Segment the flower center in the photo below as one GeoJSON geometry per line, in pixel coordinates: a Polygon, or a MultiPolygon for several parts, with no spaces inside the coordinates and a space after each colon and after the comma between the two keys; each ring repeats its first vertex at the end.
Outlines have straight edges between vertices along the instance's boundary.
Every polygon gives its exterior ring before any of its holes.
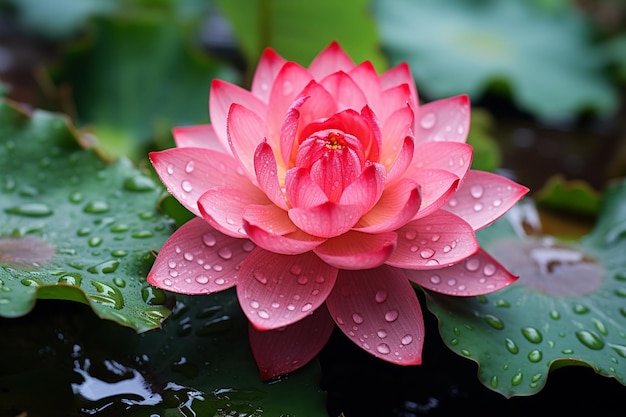
{"type": "Polygon", "coordinates": [[[300,145],[296,157],[296,166],[308,169],[312,179],[326,194],[330,201],[337,201],[341,196],[345,187],[351,183],[360,175],[365,162],[364,154],[361,143],[356,137],[336,129],[329,129],[316,132],[303,141],[300,145]]]}

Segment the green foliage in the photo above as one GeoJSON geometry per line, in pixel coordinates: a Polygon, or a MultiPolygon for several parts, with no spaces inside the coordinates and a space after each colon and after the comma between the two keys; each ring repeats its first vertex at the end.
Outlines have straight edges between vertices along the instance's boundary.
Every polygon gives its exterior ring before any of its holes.
{"type": "Polygon", "coordinates": [[[298,62],[305,66],[325,47],[333,40],[337,40],[356,63],[369,59],[380,72],[386,68],[386,63],[378,47],[376,26],[369,13],[369,0],[338,1],[332,0],[320,0],[313,2],[285,0],[217,0],[218,5],[231,24],[250,70],[254,69],[263,50],[270,46],[287,59],[298,62]]]}
{"type": "Polygon", "coordinates": [[[503,84],[510,90],[512,99],[523,110],[543,119],[554,119],[572,117],[585,110],[591,110],[605,114],[614,111],[617,105],[616,92],[603,72],[609,62],[591,43],[588,24],[573,7],[556,7],[552,10],[534,7],[532,2],[488,0],[477,2],[459,0],[439,1],[435,0],[417,1],[405,0],[375,1],[375,15],[380,29],[382,42],[393,63],[405,60],[410,63],[420,90],[431,99],[465,93],[477,101],[493,84],[503,84]]]}
{"type": "Polygon", "coordinates": [[[226,417],[231,416],[288,416],[325,417],[325,394],[317,387],[321,369],[316,361],[285,378],[267,383],[261,381],[247,341],[248,322],[238,304],[234,290],[226,292],[202,297],[179,297],[173,313],[162,328],[140,334],[97,318],[82,309],[56,304],[42,304],[32,315],[17,319],[0,321],[3,333],[0,343],[0,353],[4,359],[3,371],[0,375],[0,392],[0,409],[28,410],[28,415],[84,415],[86,410],[95,410],[106,405],[106,409],[96,415],[122,415],[128,417],[144,417],[149,415],[226,417]],[[76,396],[69,392],[70,385],[76,396]]]}
{"type": "Polygon", "coordinates": [[[168,296],[163,292],[147,285],[145,277],[154,259],[153,252],[158,250],[173,230],[171,221],[157,213],[156,204],[165,190],[124,159],[108,166],[93,150],[81,148],[80,139],[64,117],[41,111],[28,115],[4,101],[0,105],[0,185],[0,316],[13,317],[25,314],[33,308],[36,298],[66,299],[90,304],[98,315],[141,331],[157,327],[169,313],[168,296]]]}
{"type": "Polygon", "coordinates": [[[165,14],[157,14],[150,17],[140,17],[105,19],[98,21],[95,26],[92,39],[70,48],[62,67],[62,81],[71,87],[80,125],[90,127],[99,139],[101,149],[107,157],[114,159],[123,155],[135,160],[145,158],[147,151],[156,147],[170,147],[170,130],[173,126],[204,123],[208,122],[208,97],[212,78],[234,79],[234,74],[199,52],[197,48],[187,37],[185,24],[171,19],[165,14]]]}
{"type": "Polygon", "coordinates": [[[593,368],[598,374],[613,378],[626,385],[626,310],[626,207],[623,203],[626,198],[626,180],[611,185],[603,195],[603,204],[598,221],[593,231],[576,242],[561,242],[550,236],[521,236],[522,224],[514,211],[478,234],[481,245],[520,279],[505,289],[488,295],[462,299],[427,293],[428,308],[440,319],[440,332],[445,343],[455,352],[479,363],[479,378],[485,386],[508,397],[535,394],[547,384],[549,371],[562,366],[583,365],[593,368]]]}

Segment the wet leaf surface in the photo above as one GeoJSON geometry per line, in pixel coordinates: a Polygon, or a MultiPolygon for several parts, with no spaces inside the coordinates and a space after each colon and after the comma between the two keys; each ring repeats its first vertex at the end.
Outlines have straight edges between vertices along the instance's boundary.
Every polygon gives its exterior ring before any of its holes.
{"type": "Polygon", "coordinates": [[[626,181],[612,183],[603,194],[603,205],[595,229],[578,241],[562,241],[552,236],[526,235],[515,210],[493,225],[479,233],[482,246],[520,278],[517,282],[502,290],[488,295],[460,300],[428,293],[428,308],[439,318],[442,338],[453,351],[479,363],[479,378],[484,385],[507,396],[536,394],[545,386],[551,369],[574,364],[589,366],[599,374],[626,384],[626,209],[623,203],[626,198],[626,181]]]}
{"type": "Polygon", "coordinates": [[[42,111],[30,115],[3,101],[0,105],[0,231],[0,316],[13,317],[24,315],[31,310],[37,298],[67,299],[87,303],[101,316],[141,331],[159,326],[170,311],[167,294],[146,284],[145,277],[154,259],[153,251],[158,250],[173,230],[173,222],[157,212],[157,202],[164,191],[152,179],[123,159],[109,165],[102,161],[95,151],[81,147],[78,136],[64,117],[42,111]]]}

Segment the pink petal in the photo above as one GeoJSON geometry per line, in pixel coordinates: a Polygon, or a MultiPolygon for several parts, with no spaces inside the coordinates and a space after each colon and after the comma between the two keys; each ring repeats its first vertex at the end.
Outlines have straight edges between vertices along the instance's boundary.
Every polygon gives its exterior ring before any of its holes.
{"type": "Polygon", "coordinates": [[[529,191],[527,188],[499,175],[482,171],[470,170],[462,186],[446,204],[443,208],[454,213],[469,223],[476,230],[486,227],[505,213],[521,198],[529,191]]]}
{"type": "Polygon", "coordinates": [[[356,344],[367,352],[383,360],[402,365],[416,365],[421,363],[424,337],[424,323],[420,304],[413,288],[402,271],[388,266],[381,266],[377,268],[360,271],[340,271],[334,288],[326,302],[329,312],[341,330],[356,344]]]}
{"type": "Polygon", "coordinates": [[[275,329],[295,323],[308,316],[323,304],[335,283],[337,275],[337,269],[323,262],[312,252],[294,256],[276,254],[257,247],[250,254],[241,266],[238,277],[237,294],[242,309],[254,327],[259,330],[266,330],[275,329]]]}
{"type": "Polygon", "coordinates": [[[409,279],[424,288],[440,293],[457,296],[473,296],[490,293],[501,289],[516,281],[518,277],[513,275],[491,256],[481,249],[474,255],[454,265],[436,270],[404,270],[409,279]]]}
{"type": "Polygon", "coordinates": [[[368,105],[376,111],[378,105],[381,93],[381,83],[375,68],[370,61],[366,61],[351,69],[348,73],[351,79],[358,85],[365,95],[368,105]]]}
{"type": "Polygon", "coordinates": [[[409,66],[407,63],[402,63],[385,72],[380,77],[382,90],[405,84],[409,88],[410,94],[410,104],[413,110],[417,110],[419,106],[418,94],[415,86],[415,82],[409,66]]]}
{"type": "Polygon", "coordinates": [[[283,235],[295,232],[297,228],[290,219],[286,211],[272,204],[268,205],[249,205],[245,207],[243,214],[244,221],[250,225],[260,228],[270,233],[278,235],[283,235]]]}
{"type": "Polygon", "coordinates": [[[361,88],[343,71],[339,71],[331,74],[321,80],[320,83],[331,95],[335,100],[338,110],[351,109],[360,109],[367,105],[367,100],[361,88]]]}
{"type": "Polygon", "coordinates": [[[381,233],[396,230],[410,221],[418,211],[421,203],[420,188],[416,182],[408,178],[404,178],[399,181],[386,187],[382,196],[375,206],[361,218],[355,229],[367,233],[381,233]]]}
{"type": "Polygon", "coordinates": [[[352,60],[339,45],[337,42],[334,41],[313,59],[308,69],[313,76],[315,80],[320,80],[329,75],[337,71],[349,72],[355,65],[352,60]]]}
{"type": "Polygon", "coordinates": [[[237,239],[221,234],[200,218],[193,218],[184,224],[173,233],[160,250],[147,279],[150,284],[169,291],[187,294],[201,294],[217,292],[230,288],[236,284],[239,267],[243,261],[256,246],[248,239],[237,239]]]}
{"type": "Polygon", "coordinates": [[[271,204],[267,198],[260,190],[256,189],[254,193],[247,193],[240,189],[225,187],[217,187],[209,190],[200,196],[198,203],[201,214],[207,222],[221,232],[230,236],[238,238],[247,237],[246,233],[243,227],[243,212],[246,207],[253,204],[264,205],[271,204]]]}
{"type": "Polygon", "coordinates": [[[316,247],[323,243],[326,239],[310,235],[300,230],[290,233],[284,235],[280,235],[268,230],[250,223],[244,220],[244,228],[249,238],[259,246],[271,252],[288,255],[298,255],[312,250],[316,247]]]}
{"type": "Polygon", "coordinates": [[[197,203],[200,196],[210,188],[226,186],[239,189],[244,193],[254,193],[259,191],[245,176],[241,175],[239,165],[235,159],[230,155],[205,148],[185,148],[174,148],[148,154],[150,159],[161,180],[171,194],[185,207],[197,216],[201,216],[197,203]]]}
{"type": "Polygon", "coordinates": [[[415,153],[412,166],[407,171],[406,176],[413,176],[412,172],[421,169],[441,169],[449,171],[455,174],[458,178],[463,179],[470,168],[472,159],[473,151],[472,147],[464,143],[454,142],[422,142],[416,136],[415,149],[415,153]]]}
{"type": "Polygon", "coordinates": [[[281,130],[285,115],[292,105],[312,79],[311,74],[305,69],[299,65],[293,62],[286,62],[277,75],[273,85],[269,100],[269,111],[267,119],[268,129],[271,136],[278,136],[281,130]]]}
{"type": "Polygon", "coordinates": [[[230,149],[228,140],[227,127],[228,114],[233,103],[237,103],[256,113],[258,117],[265,120],[268,112],[267,104],[255,96],[249,91],[242,88],[219,79],[215,79],[212,83],[209,98],[209,110],[211,122],[220,141],[225,149],[230,149]]]}
{"type": "Polygon", "coordinates": [[[376,163],[370,163],[361,173],[358,178],[345,188],[338,203],[345,205],[351,205],[360,207],[359,218],[363,214],[371,209],[377,203],[384,191],[386,173],[383,165],[376,163]]]}
{"type": "MultiPolygon", "coordinates": [[[[382,91],[381,93],[379,102],[376,107],[372,106],[383,126],[386,125],[390,116],[395,112],[400,109],[407,107],[411,109],[414,113],[417,110],[411,105],[411,89],[405,84],[400,84],[402,85],[395,86],[382,91]]],[[[414,134],[414,128],[415,120],[413,119],[410,126],[411,128],[412,134],[414,134]]]]}
{"type": "Polygon", "coordinates": [[[323,238],[329,238],[341,235],[351,229],[359,219],[362,213],[362,207],[360,204],[356,205],[345,205],[328,202],[317,206],[301,208],[297,207],[290,209],[288,213],[290,218],[296,226],[306,233],[311,235],[323,238]]]}
{"type": "Polygon", "coordinates": [[[386,263],[396,267],[410,269],[437,269],[457,263],[476,253],[479,246],[472,227],[462,219],[453,214],[443,210],[439,210],[422,219],[414,220],[397,230],[398,238],[397,248],[386,263]]]}
{"type": "MultiPolygon", "coordinates": [[[[256,174],[257,181],[261,189],[273,203],[284,210],[288,208],[284,195],[279,182],[279,177],[277,163],[272,148],[265,142],[263,142],[257,147],[254,158],[254,170],[256,174]]],[[[284,174],[280,176],[285,177],[284,174]]]]}
{"type": "Polygon", "coordinates": [[[238,104],[233,104],[228,115],[228,128],[227,126],[229,144],[231,151],[239,160],[249,176],[254,181],[256,181],[254,159],[256,148],[264,141],[267,136],[267,129],[263,120],[253,112],[246,108],[238,104]]]}
{"type": "Polygon", "coordinates": [[[278,73],[282,67],[287,61],[278,54],[272,48],[266,48],[262,55],[255,71],[251,86],[251,92],[263,101],[267,103],[269,99],[271,88],[278,73]]]}
{"type": "Polygon", "coordinates": [[[395,247],[397,236],[394,232],[375,234],[370,234],[350,231],[342,235],[328,240],[313,250],[323,261],[340,269],[356,270],[374,268],[380,266],[389,258],[395,247]]]}
{"type": "Polygon", "coordinates": [[[266,381],[290,373],[304,366],[316,357],[328,341],[334,329],[335,325],[326,307],[322,305],[314,313],[291,325],[281,329],[262,331],[256,330],[253,325],[249,324],[249,340],[254,357],[260,372],[261,380],[266,381]]]}
{"type": "Polygon", "coordinates": [[[387,183],[390,183],[403,176],[406,171],[411,164],[414,153],[414,140],[412,136],[407,136],[402,143],[398,154],[388,158],[384,156],[382,160],[387,162],[390,160],[394,161],[388,167],[387,176],[387,183]]]}
{"type": "MultiPolygon", "coordinates": [[[[384,164],[389,169],[395,162],[398,156],[402,151],[406,138],[412,136],[411,129],[413,121],[413,112],[408,106],[404,106],[393,113],[382,126],[382,150],[380,158],[380,162],[384,164]]],[[[415,148],[411,142],[411,151],[415,148]]],[[[411,157],[414,155],[411,153],[411,157]]]]}
{"type": "Polygon", "coordinates": [[[205,148],[212,149],[219,152],[226,153],[230,153],[230,148],[224,149],[212,125],[208,124],[204,124],[202,125],[182,126],[173,128],[172,132],[177,148],[186,147],[205,148]]]}
{"type": "Polygon", "coordinates": [[[289,170],[286,174],[285,183],[287,198],[290,205],[294,207],[313,207],[327,202],[328,198],[322,189],[313,180],[310,176],[308,170],[304,168],[296,168],[289,170]]]}
{"type": "Polygon", "coordinates": [[[469,97],[465,95],[443,99],[431,102],[421,106],[416,116],[416,129],[415,136],[421,141],[451,141],[465,143],[469,129],[470,117],[470,106],[469,97]]]}
{"type": "Polygon", "coordinates": [[[284,117],[284,121],[281,127],[279,136],[280,140],[280,146],[282,158],[282,164],[287,168],[292,168],[291,161],[295,159],[297,149],[294,145],[298,132],[300,119],[301,115],[300,108],[311,97],[307,96],[303,96],[294,101],[284,117]]]}
{"type": "Polygon", "coordinates": [[[443,206],[457,190],[459,180],[454,174],[444,170],[436,169],[425,169],[417,171],[411,178],[420,185],[422,199],[420,208],[415,218],[421,218],[429,215],[443,206]]]}

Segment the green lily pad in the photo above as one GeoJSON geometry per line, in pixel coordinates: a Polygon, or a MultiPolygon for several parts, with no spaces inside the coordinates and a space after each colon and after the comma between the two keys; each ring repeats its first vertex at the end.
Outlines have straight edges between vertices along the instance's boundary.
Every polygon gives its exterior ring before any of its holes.
{"type": "Polygon", "coordinates": [[[559,240],[550,236],[525,236],[518,211],[530,206],[519,205],[500,220],[479,233],[480,244],[520,279],[507,288],[488,295],[462,299],[427,293],[428,307],[439,319],[442,338],[449,348],[479,364],[479,379],[487,387],[507,397],[537,393],[546,385],[550,371],[562,366],[575,365],[589,366],[599,374],[626,384],[626,205],[626,180],[611,185],[604,193],[602,210],[594,229],[577,242],[559,240]]]}
{"type": "Polygon", "coordinates": [[[604,72],[608,63],[604,55],[590,42],[589,25],[571,3],[569,7],[546,10],[526,0],[510,1],[489,0],[477,2],[459,0],[439,1],[423,1],[401,0],[390,2],[379,0],[374,3],[375,17],[378,23],[383,44],[393,62],[406,61],[410,63],[420,91],[432,99],[466,93],[476,101],[494,84],[507,86],[516,104],[522,109],[542,118],[551,119],[575,116],[579,111],[592,110],[603,113],[615,110],[618,103],[617,93],[604,72]]]}
{"type": "Polygon", "coordinates": [[[231,289],[227,292],[205,296],[180,296],[174,311],[162,328],[140,334],[107,321],[103,321],[76,305],[43,304],[31,315],[18,319],[0,321],[3,333],[0,343],[0,352],[6,365],[0,375],[0,410],[15,410],[13,416],[25,411],[30,415],[116,415],[130,417],[155,416],[241,416],[258,417],[265,416],[320,417],[327,416],[325,409],[325,393],[319,389],[320,367],[317,360],[284,378],[267,383],[262,382],[248,344],[248,323],[238,304],[235,291],[231,289]]]}
{"type": "Polygon", "coordinates": [[[168,296],[163,292],[148,285],[144,279],[154,259],[153,251],[158,250],[173,230],[173,222],[157,212],[157,203],[164,191],[159,185],[124,159],[109,165],[102,161],[94,150],[81,147],[79,138],[64,116],[37,110],[31,115],[6,102],[0,102],[0,264],[0,317],[14,317],[24,315],[31,310],[37,298],[66,299],[90,304],[98,315],[141,331],[157,327],[169,313],[168,296]]]}
{"type": "Polygon", "coordinates": [[[208,123],[207,105],[211,81],[218,78],[234,81],[237,77],[232,69],[216,62],[201,51],[191,38],[195,26],[189,21],[164,12],[153,13],[138,13],[100,19],[92,25],[91,38],[71,45],[67,50],[56,77],[58,83],[70,87],[78,119],[77,124],[91,129],[98,138],[100,151],[111,160],[124,155],[134,161],[145,159],[147,152],[156,148],[165,148],[172,145],[170,130],[173,126],[208,123]]]}
{"type": "Polygon", "coordinates": [[[597,216],[600,209],[601,199],[599,193],[592,188],[589,184],[580,180],[570,181],[564,180],[566,179],[559,175],[550,179],[540,191],[534,197],[538,205],[547,208],[565,213],[576,215],[592,217],[597,216]]]}
{"type": "Polygon", "coordinates": [[[311,2],[284,0],[272,0],[251,2],[246,0],[215,0],[231,25],[250,70],[254,69],[265,47],[270,46],[287,59],[306,66],[325,47],[333,40],[337,41],[356,63],[368,60],[380,71],[386,69],[386,61],[380,52],[375,23],[368,11],[369,0],[336,1],[332,0],[319,0],[311,2]]]}

